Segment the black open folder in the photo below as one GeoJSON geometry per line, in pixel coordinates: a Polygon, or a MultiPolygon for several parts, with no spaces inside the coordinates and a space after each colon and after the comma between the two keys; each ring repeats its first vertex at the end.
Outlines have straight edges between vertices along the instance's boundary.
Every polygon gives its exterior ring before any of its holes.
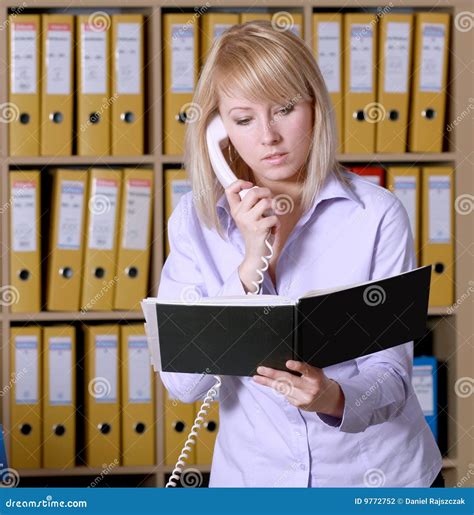
{"type": "Polygon", "coordinates": [[[391,277],[328,290],[311,291],[296,299],[275,295],[256,295],[204,298],[190,305],[178,300],[147,298],[141,302],[146,321],[145,326],[153,365],[156,371],[246,376],[254,376],[259,365],[288,371],[285,364],[288,359],[302,361],[321,368],[390,348],[418,338],[425,333],[431,274],[431,264],[391,277]]]}

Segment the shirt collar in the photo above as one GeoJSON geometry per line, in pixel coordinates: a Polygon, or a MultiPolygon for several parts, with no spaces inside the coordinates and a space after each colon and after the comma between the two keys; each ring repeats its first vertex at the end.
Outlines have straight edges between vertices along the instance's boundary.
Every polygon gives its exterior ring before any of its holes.
{"type": "MultiPolygon", "coordinates": [[[[336,198],[346,198],[354,201],[358,203],[364,208],[364,204],[353,190],[352,179],[356,174],[348,171],[342,171],[342,174],[349,179],[350,186],[345,185],[332,173],[328,175],[319,195],[311,207],[303,216],[303,223],[305,223],[312,215],[315,209],[320,202],[324,200],[336,198]]],[[[228,236],[231,223],[233,219],[230,212],[230,207],[228,203],[225,191],[218,200],[216,205],[218,209],[218,215],[221,215],[221,220],[225,231],[228,236]]]]}

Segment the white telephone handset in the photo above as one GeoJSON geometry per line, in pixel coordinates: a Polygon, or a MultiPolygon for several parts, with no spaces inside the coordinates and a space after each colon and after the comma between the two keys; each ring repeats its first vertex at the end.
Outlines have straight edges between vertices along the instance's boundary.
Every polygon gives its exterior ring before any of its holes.
{"type": "MultiPolygon", "coordinates": [[[[218,113],[207,126],[206,137],[209,156],[213,169],[222,186],[226,188],[231,184],[237,180],[237,178],[229,166],[223,154],[223,149],[228,143],[228,136],[220,115],[218,113]]],[[[195,442],[194,438],[204,419],[202,415],[206,415],[208,409],[217,396],[221,383],[221,378],[215,374],[216,383],[208,392],[199,411],[180,455],[169,480],[165,487],[175,487],[180,474],[182,473],[182,468],[185,464],[184,460],[188,458],[187,452],[195,442]]],[[[260,291],[260,285],[264,279],[263,273],[267,270],[270,260],[273,255],[273,250],[269,239],[272,238],[270,229],[264,244],[269,248],[270,255],[260,257],[264,263],[263,269],[256,269],[261,278],[256,282],[252,282],[256,289],[254,292],[248,292],[248,294],[257,295],[260,291]]],[[[251,188],[239,191],[241,199],[252,189],[258,186],[251,188]]],[[[268,209],[264,212],[264,216],[271,216],[274,210],[268,209]]]]}
{"type": "MultiPolygon", "coordinates": [[[[206,133],[206,137],[209,155],[210,160],[214,171],[221,184],[225,189],[238,179],[229,166],[223,154],[223,147],[228,144],[228,136],[220,115],[217,113],[208,125],[206,133]]],[[[260,285],[264,279],[263,273],[267,270],[270,260],[273,255],[273,251],[271,243],[273,237],[269,229],[265,243],[269,249],[270,255],[260,257],[264,263],[264,268],[256,270],[260,277],[257,282],[251,281],[255,287],[255,291],[248,294],[258,294],[260,290],[260,285]]],[[[258,187],[253,185],[253,188],[244,189],[239,192],[241,199],[252,189],[258,187]]],[[[268,209],[264,212],[264,216],[269,216],[273,215],[273,209],[268,209]]]]}

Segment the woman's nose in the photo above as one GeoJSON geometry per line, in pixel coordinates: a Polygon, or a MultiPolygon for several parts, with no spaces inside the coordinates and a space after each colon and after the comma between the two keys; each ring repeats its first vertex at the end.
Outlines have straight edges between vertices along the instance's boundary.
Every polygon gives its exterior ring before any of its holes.
{"type": "Polygon", "coordinates": [[[268,145],[276,143],[280,140],[280,135],[276,123],[274,123],[273,118],[269,118],[271,119],[266,119],[263,123],[261,140],[263,144],[268,145]]]}

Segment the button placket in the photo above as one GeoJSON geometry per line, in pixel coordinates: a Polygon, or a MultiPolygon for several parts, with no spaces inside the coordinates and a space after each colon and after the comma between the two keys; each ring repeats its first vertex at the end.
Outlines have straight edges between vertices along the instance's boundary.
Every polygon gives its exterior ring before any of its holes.
{"type": "Polygon", "coordinates": [[[300,463],[299,469],[306,470],[309,462],[309,452],[306,435],[306,427],[305,422],[298,408],[297,408],[291,404],[285,399],[283,407],[287,415],[289,422],[292,426],[297,426],[292,428],[293,437],[292,436],[297,452],[297,458],[300,463]]]}

